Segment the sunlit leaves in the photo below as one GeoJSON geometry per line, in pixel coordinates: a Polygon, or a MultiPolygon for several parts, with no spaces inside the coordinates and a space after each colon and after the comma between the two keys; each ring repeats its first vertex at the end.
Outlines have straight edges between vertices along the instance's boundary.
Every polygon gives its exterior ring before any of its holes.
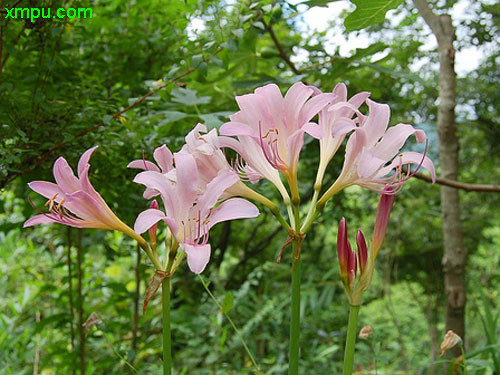
{"type": "Polygon", "coordinates": [[[405,0],[350,0],[356,5],[356,9],[346,18],[344,24],[348,32],[349,31],[359,30],[374,24],[380,23],[384,21],[386,13],[389,10],[397,7],[405,0]]]}

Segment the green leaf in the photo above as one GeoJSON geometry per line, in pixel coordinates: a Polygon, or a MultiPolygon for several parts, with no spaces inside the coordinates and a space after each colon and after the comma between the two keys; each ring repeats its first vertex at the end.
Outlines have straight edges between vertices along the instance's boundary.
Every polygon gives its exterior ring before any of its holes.
{"type": "Polygon", "coordinates": [[[232,30],[232,33],[238,38],[243,38],[244,34],[244,33],[243,29],[239,28],[239,29],[232,30]]]}
{"type": "Polygon", "coordinates": [[[316,7],[314,6],[323,7],[328,7],[328,4],[332,2],[338,1],[340,0],[311,0],[300,3],[309,7],[316,7]]]}
{"type": "Polygon", "coordinates": [[[386,12],[399,6],[404,0],[351,0],[356,6],[355,11],[348,15],[344,23],[347,31],[359,30],[384,21],[386,12]]]}
{"type": "Polygon", "coordinates": [[[234,302],[234,298],[231,292],[228,292],[225,296],[223,301],[222,304],[222,310],[224,314],[226,314],[233,308],[234,302]]]}
{"type": "Polygon", "coordinates": [[[172,94],[173,98],[172,101],[178,103],[190,106],[195,105],[202,104],[206,104],[210,102],[211,98],[208,96],[198,97],[196,91],[191,89],[181,88],[177,88],[172,90],[172,94]]]}

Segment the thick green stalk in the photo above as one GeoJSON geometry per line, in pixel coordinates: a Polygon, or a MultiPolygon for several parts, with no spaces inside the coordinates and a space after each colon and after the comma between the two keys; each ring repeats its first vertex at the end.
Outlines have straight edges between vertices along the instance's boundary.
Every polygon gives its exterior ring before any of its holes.
{"type": "Polygon", "coordinates": [[[358,318],[360,306],[358,305],[350,305],[350,309],[348,325],[347,337],[345,349],[344,362],[343,371],[342,375],[352,375],[354,355],[355,341],[356,341],[357,325],[358,318]]]}
{"type": "Polygon", "coordinates": [[[163,375],[171,375],[172,373],[171,335],[170,318],[170,277],[166,277],[162,282],[162,302],[163,336],[163,375]]]}
{"type": "MultiPolygon", "coordinates": [[[[301,267],[301,259],[300,256],[292,270],[291,303],[291,317],[290,332],[289,355],[289,368],[288,375],[298,375],[299,357],[299,353],[300,345],[299,341],[300,327],[300,289],[301,267]]],[[[295,251],[299,245],[297,240],[294,245],[295,251]]]]}
{"type": "MultiPolygon", "coordinates": [[[[292,274],[291,297],[291,307],[290,330],[289,355],[289,368],[288,375],[298,375],[298,371],[300,354],[300,301],[301,297],[300,294],[301,262],[300,253],[301,241],[297,239],[294,243],[293,262],[292,274]]],[[[300,232],[299,200],[296,200],[295,207],[295,224],[297,233],[300,232]]]]}

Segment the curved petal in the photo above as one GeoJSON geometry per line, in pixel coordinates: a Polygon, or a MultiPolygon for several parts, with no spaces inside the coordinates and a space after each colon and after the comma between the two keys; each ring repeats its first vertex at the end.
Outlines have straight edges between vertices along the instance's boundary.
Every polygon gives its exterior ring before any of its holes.
{"type": "Polygon", "coordinates": [[[356,125],[354,121],[350,119],[345,117],[341,117],[341,118],[336,119],[332,127],[331,137],[336,137],[343,136],[345,135],[351,131],[357,129],[356,125]]]}
{"type": "Polygon", "coordinates": [[[200,274],[204,270],[210,259],[211,248],[209,244],[203,245],[198,245],[182,244],[181,247],[185,250],[187,257],[187,262],[189,267],[192,272],[196,274],[200,274]]]}
{"type": "Polygon", "coordinates": [[[209,211],[217,202],[224,191],[236,183],[239,179],[239,178],[236,172],[232,170],[221,170],[215,178],[211,182],[206,185],[205,192],[198,199],[196,207],[200,214],[202,219],[205,218],[209,211]]]}
{"type": "Polygon", "coordinates": [[[154,189],[146,188],[143,194],[143,197],[147,200],[152,199],[152,198],[157,196],[161,194],[158,191],[154,189]]]}
{"type": "Polygon", "coordinates": [[[197,140],[200,136],[200,132],[207,133],[207,126],[201,123],[198,123],[187,135],[185,138],[186,144],[187,144],[191,147],[196,147],[196,142],[197,140]]]}
{"type": "Polygon", "coordinates": [[[343,102],[347,101],[347,88],[345,84],[343,83],[338,83],[334,88],[332,91],[332,92],[335,96],[335,102],[343,102]]]}
{"type": "Polygon", "coordinates": [[[50,199],[56,195],[55,202],[59,202],[60,200],[64,198],[64,194],[59,188],[57,184],[45,181],[33,181],[27,184],[32,190],[48,199],[50,199]]]}
{"type": "Polygon", "coordinates": [[[355,131],[350,137],[346,145],[345,159],[342,174],[347,173],[350,169],[355,167],[355,162],[360,156],[362,152],[366,142],[366,136],[365,132],[363,128],[357,127],[355,131]]]}
{"type": "Polygon", "coordinates": [[[266,98],[260,95],[252,94],[246,94],[235,98],[241,110],[240,112],[234,115],[237,120],[230,117],[232,121],[242,122],[248,125],[258,131],[259,122],[261,122],[264,129],[272,128],[276,126],[274,119],[274,114],[271,113],[266,98]]]}
{"type": "Polygon", "coordinates": [[[287,141],[287,158],[286,162],[289,169],[295,173],[296,173],[298,165],[299,157],[302,148],[304,143],[304,131],[301,129],[299,129],[290,136],[287,141]]]}
{"type": "Polygon", "coordinates": [[[258,131],[243,123],[231,121],[226,123],[221,126],[220,130],[220,134],[224,136],[234,136],[247,135],[253,137],[259,137],[258,131]]]}
{"type": "Polygon", "coordinates": [[[165,214],[161,211],[157,209],[147,209],[139,214],[135,222],[134,227],[134,231],[139,234],[141,234],[145,232],[158,222],[158,221],[163,220],[166,218],[165,214]]]}
{"type": "Polygon", "coordinates": [[[298,121],[299,126],[304,123],[308,122],[317,114],[330,103],[332,103],[335,99],[335,95],[331,93],[326,93],[317,95],[312,98],[306,103],[304,104],[302,109],[300,113],[295,121],[298,121]]]}
{"type": "MultiPolygon", "coordinates": [[[[313,90],[301,82],[297,82],[291,86],[285,95],[284,100],[284,110],[288,126],[292,125],[299,126],[303,123],[309,121],[314,115],[313,111],[304,109],[304,111],[302,111],[307,101],[313,95],[313,90]]],[[[293,128],[289,128],[289,132],[291,133],[297,130],[294,126],[293,128]]],[[[322,94],[315,96],[321,101],[322,94]]],[[[319,110],[315,113],[319,112],[319,110]]]]}
{"type": "MultiPolygon", "coordinates": [[[[177,206],[179,210],[176,214],[176,218],[188,212],[197,198],[197,189],[198,169],[194,158],[191,154],[184,152],[178,152],[174,154],[177,181],[176,188],[176,192],[177,196],[172,198],[177,200],[178,202],[177,206]]],[[[166,213],[171,216],[169,212],[166,213]]]]}
{"type": "Polygon", "coordinates": [[[153,156],[155,160],[160,168],[162,173],[166,173],[172,169],[173,167],[173,157],[172,153],[168,148],[166,145],[162,145],[154,150],[153,156]]]}
{"type": "Polygon", "coordinates": [[[100,202],[96,200],[88,193],[84,191],[77,191],[70,194],[66,194],[66,201],[65,206],[72,212],[84,220],[92,222],[101,223],[103,228],[112,229],[117,229],[123,225],[119,219],[114,214],[104,201],[100,202]]]}
{"type": "Polygon", "coordinates": [[[160,168],[156,165],[150,161],[141,159],[139,160],[135,160],[131,162],[127,165],[127,168],[141,169],[147,171],[152,171],[161,172],[160,168]]]}
{"type": "Polygon", "coordinates": [[[245,199],[239,198],[232,198],[225,201],[211,212],[209,219],[208,229],[212,228],[216,224],[220,222],[237,219],[248,218],[253,218],[259,216],[259,211],[257,207],[253,204],[245,199]]]}
{"type": "Polygon", "coordinates": [[[367,147],[371,147],[376,144],[379,140],[384,134],[387,128],[389,122],[390,112],[390,107],[385,104],[380,104],[373,101],[369,99],[366,100],[369,108],[369,115],[365,120],[363,124],[363,128],[366,133],[367,142],[366,143],[367,147]]]}
{"type": "Polygon", "coordinates": [[[98,147],[99,146],[94,146],[83,153],[79,160],[77,169],[78,173],[78,175],[80,178],[82,174],[89,163],[89,160],[93,153],[98,147]]]}
{"type": "Polygon", "coordinates": [[[271,113],[280,116],[283,112],[283,108],[284,102],[283,97],[279,88],[276,84],[269,84],[262,87],[260,87],[255,90],[255,94],[264,97],[271,113]]]}
{"type": "Polygon", "coordinates": [[[170,188],[171,182],[167,177],[158,171],[145,171],[137,174],[134,179],[133,182],[137,183],[142,184],[151,189],[157,190],[162,196],[167,196],[172,193],[172,189],[170,188]]]}
{"type": "Polygon", "coordinates": [[[54,164],[53,169],[53,173],[57,184],[61,190],[65,193],[70,193],[81,189],[81,185],[79,181],[75,176],[72,169],[67,162],[63,157],[59,157],[54,164]]]}
{"type": "Polygon", "coordinates": [[[57,222],[56,220],[52,219],[50,215],[46,214],[40,214],[32,217],[25,221],[23,225],[23,228],[29,227],[40,224],[46,224],[50,223],[57,222]]]}
{"type": "Polygon", "coordinates": [[[415,129],[412,125],[404,124],[399,124],[388,129],[381,141],[376,144],[372,151],[375,156],[386,161],[390,160],[396,155],[406,142],[407,138],[414,134],[415,134],[419,143],[425,141],[426,137],[424,131],[415,129]]]}
{"type": "Polygon", "coordinates": [[[320,139],[324,136],[323,132],[321,128],[318,124],[311,122],[304,124],[301,129],[305,132],[313,137],[313,138],[320,139]]]}
{"type": "Polygon", "coordinates": [[[359,158],[357,165],[357,173],[360,178],[364,178],[368,177],[375,176],[380,168],[386,163],[386,160],[381,159],[377,157],[367,150],[365,150],[359,158]]]}

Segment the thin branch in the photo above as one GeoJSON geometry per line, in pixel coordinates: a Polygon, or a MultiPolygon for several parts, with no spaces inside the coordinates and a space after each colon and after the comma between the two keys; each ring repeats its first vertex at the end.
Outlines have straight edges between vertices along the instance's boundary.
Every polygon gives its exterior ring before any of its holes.
{"type": "Polygon", "coordinates": [[[262,22],[266,30],[269,34],[275,45],[278,50],[279,55],[282,59],[291,69],[294,73],[298,75],[301,74],[301,70],[297,68],[293,62],[290,59],[281,44],[277,38],[271,25],[266,23],[263,18],[260,21],[262,22]]]}
{"type": "MultiPolygon", "coordinates": [[[[460,182],[453,180],[445,178],[436,178],[436,184],[442,185],[471,192],[473,191],[478,192],[496,192],[496,193],[500,192],[500,185],[481,184],[465,183],[460,182]]],[[[421,173],[417,173],[414,177],[424,181],[432,183],[432,178],[428,176],[421,173]]]]}

